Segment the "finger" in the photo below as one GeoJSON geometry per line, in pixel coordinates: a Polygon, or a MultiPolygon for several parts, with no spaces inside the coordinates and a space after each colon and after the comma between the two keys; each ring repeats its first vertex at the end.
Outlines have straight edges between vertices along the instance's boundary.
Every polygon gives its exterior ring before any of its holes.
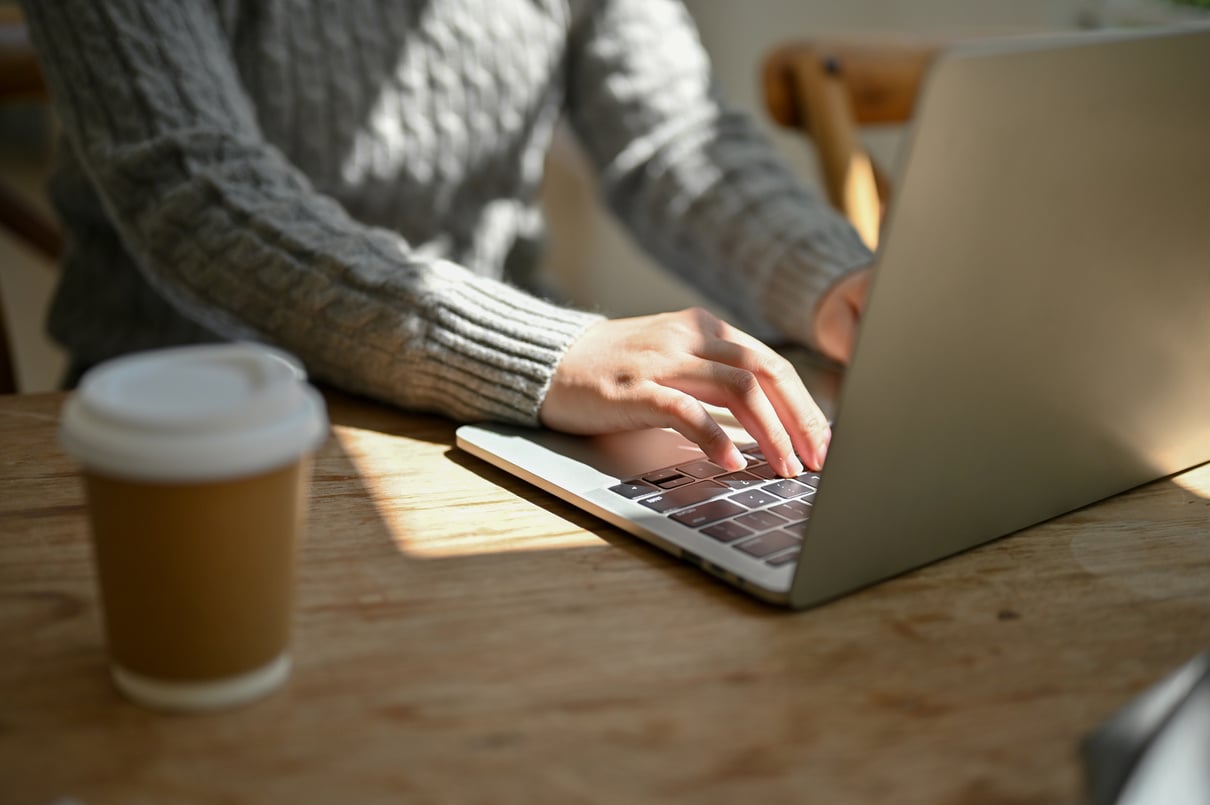
{"type": "Polygon", "coordinates": [[[720,363],[709,362],[703,364],[707,369],[705,376],[680,376],[666,381],[703,401],[729,409],[739,423],[758,444],[774,471],[784,477],[793,477],[803,472],[803,465],[796,453],[796,448],[792,437],[778,415],[755,374],[749,371],[720,363]]]}
{"type": "Polygon", "coordinates": [[[669,427],[699,446],[707,457],[725,469],[732,471],[742,470],[748,463],[731,439],[704,407],[700,401],[692,395],[671,386],[649,383],[641,394],[631,402],[638,406],[633,415],[645,425],[655,427],[669,427]]]}
{"type": "MultiPolygon", "coordinates": [[[[828,421],[803,384],[801,378],[790,363],[763,343],[741,331],[733,329],[727,335],[731,340],[721,340],[703,345],[702,357],[741,369],[755,377],[763,396],[771,407],[778,429],[788,433],[793,450],[815,471],[822,467],[831,436],[828,421]]],[[[766,418],[758,417],[755,426],[770,435],[770,442],[776,443],[776,433],[766,418]]],[[[749,430],[751,434],[761,443],[760,433],[749,430]]],[[[737,411],[732,410],[745,426],[749,427],[737,411]]],[[[771,455],[762,443],[767,457],[771,455]]]]}
{"type": "MultiPolygon", "coordinates": [[[[804,466],[796,454],[800,447],[804,455],[815,455],[820,448],[803,435],[792,435],[781,421],[784,414],[787,423],[796,424],[799,418],[781,398],[785,394],[767,377],[759,377],[748,369],[770,359],[785,363],[788,376],[801,387],[800,379],[779,356],[767,347],[704,310],[691,309],[675,314],[673,331],[682,337],[673,339],[679,346],[680,355],[651,376],[654,381],[711,404],[724,406],[732,411],[740,423],[758,443],[775,471],[788,477],[800,474],[804,466]],[[739,347],[727,339],[744,339],[747,346],[739,347]],[[766,356],[756,357],[746,353],[763,350],[766,356]],[[771,400],[766,385],[772,388],[777,403],[771,400]],[[715,352],[722,357],[721,361],[712,359],[715,352]]],[[[814,406],[804,388],[796,404],[814,406]]]]}

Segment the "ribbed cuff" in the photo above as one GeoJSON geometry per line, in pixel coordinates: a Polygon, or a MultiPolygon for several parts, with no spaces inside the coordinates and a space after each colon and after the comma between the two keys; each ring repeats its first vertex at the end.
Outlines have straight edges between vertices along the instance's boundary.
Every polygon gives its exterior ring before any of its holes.
{"type": "Polygon", "coordinates": [[[425,341],[428,354],[423,372],[441,399],[433,401],[440,411],[461,420],[491,420],[537,425],[539,410],[560,360],[569,347],[588,327],[604,318],[600,315],[556,306],[499,282],[477,278],[446,289],[428,325],[425,341]]]}
{"type": "Polygon", "coordinates": [[[819,302],[829,288],[846,275],[871,264],[874,256],[853,231],[842,227],[826,232],[816,233],[809,239],[793,245],[776,265],[769,276],[762,299],[769,322],[788,339],[814,348],[813,325],[819,302]]]}

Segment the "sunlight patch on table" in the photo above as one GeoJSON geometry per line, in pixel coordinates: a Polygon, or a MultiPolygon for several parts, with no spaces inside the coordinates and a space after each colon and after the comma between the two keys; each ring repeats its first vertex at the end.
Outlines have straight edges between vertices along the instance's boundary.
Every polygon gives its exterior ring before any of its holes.
{"type": "Polygon", "coordinates": [[[1192,494],[1202,498],[1210,500],[1210,465],[1198,471],[1189,472],[1172,478],[1172,483],[1192,494]]]}
{"type": "Polygon", "coordinates": [[[600,538],[549,510],[540,502],[518,507],[516,495],[468,470],[452,471],[448,466],[435,473],[433,463],[449,461],[441,452],[434,452],[431,461],[416,461],[414,442],[372,431],[342,426],[335,431],[335,438],[355,470],[382,523],[400,552],[414,558],[441,558],[602,546],[600,538]]]}

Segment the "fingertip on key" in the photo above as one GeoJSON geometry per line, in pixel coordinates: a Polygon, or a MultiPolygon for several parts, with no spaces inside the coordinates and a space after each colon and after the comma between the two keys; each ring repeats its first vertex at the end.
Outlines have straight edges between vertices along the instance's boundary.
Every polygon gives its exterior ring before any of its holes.
{"type": "Polygon", "coordinates": [[[733,472],[742,470],[747,467],[747,460],[735,445],[731,444],[722,463],[723,467],[729,471],[733,472]]]}

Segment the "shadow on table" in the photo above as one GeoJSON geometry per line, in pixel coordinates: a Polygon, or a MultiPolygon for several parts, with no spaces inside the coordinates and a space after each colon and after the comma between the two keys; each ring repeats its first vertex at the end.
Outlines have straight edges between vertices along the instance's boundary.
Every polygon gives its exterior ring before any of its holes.
{"type": "Polygon", "coordinates": [[[344,580],[360,575],[367,579],[366,605],[377,595],[390,599],[392,586],[407,587],[410,596],[422,595],[434,600],[484,595],[548,596],[564,607],[599,593],[602,585],[633,604],[636,598],[661,598],[671,592],[700,596],[732,610],[767,615],[780,611],[754,601],[606,523],[454,448],[452,423],[444,419],[409,417],[407,433],[398,431],[398,417],[382,428],[373,413],[350,421],[344,418],[316,463],[304,574],[336,575],[332,586],[347,587],[344,580]]]}
{"type": "Polygon", "coordinates": [[[333,398],[335,434],[316,458],[308,536],[301,549],[294,647],[296,670],[286,690],[252,707],[207,718],[162,718],[124,702],[109,686],[82,516],[62,516],[78,499],[47,499],[0,525],[12,548],[0,570],[0,630],[19,661],[0,664],[0,754],[8,790],[40,803],[68,793],[88,802],[181,798],[245,802],[251,786],[268,801],[441,801],[480,785],[503,801],[799,801],[807,790],[825,801],[1075,802],[1080,786],[1074,754],[1080,737],[1141,690],[1210,641],[1210,539],[1204,539],[1210,503],[1200,489],[1165,480],[797,616],[764,605],[454,447],[452,422],[333,398]],[[49,580],[33,549],[50,541],[65,557],[49,580]]]}
{"type": "MultiPolygon", "coordinates": [[[[767,606],[516,477],[453,447],[454,425],[441,417],[399,417],[394,412],[359,401],[346,412],[337,398],[334,420],[342,422],[325,458],[318,464],[314,492],[316,529],[324,529],[325,516],[333,519],[320,546],[313,537],[310,550],[326,552],[328,566],[335,561],[331,552],[344,548],[346,561],[366,563],[369,556],[403,563],[409,584],[432,590],[436,597],[483,594],[531,595],[539,591],[574,605],[574,599],[608,593],[627,603],[688,595],[701,604],[758,616],[780,613],[778,608],[767,606]]],[[[1202,488],[1187,485],[1187,479],[1167,479],[1071,513],[1007,539],[898,578],[894,583],[901,589],[919,579],[939,579],[952,586],[964,567],[1020,554],[1026,544],[1041,546],[1034,558],[1069,573],[1133,588],[1134,593],[1165,596],[1163,591],[1197,593],[1201,583],[1172,584],[1184,571],[1164,564],[1165,553],[1153,548],[1187,541],[1188,529],[1210,526],[1210,504],[1202,488]],[[1054,551],[1054,536],[1064,536],[1070,550],[1054,551]]],[[[1182,566],[1195,576],[1210,560],[1209,554],[1182,566]]],[[[1197,547],[1183,544],[1181,549],[1198,553],[1197,547]]]]}

